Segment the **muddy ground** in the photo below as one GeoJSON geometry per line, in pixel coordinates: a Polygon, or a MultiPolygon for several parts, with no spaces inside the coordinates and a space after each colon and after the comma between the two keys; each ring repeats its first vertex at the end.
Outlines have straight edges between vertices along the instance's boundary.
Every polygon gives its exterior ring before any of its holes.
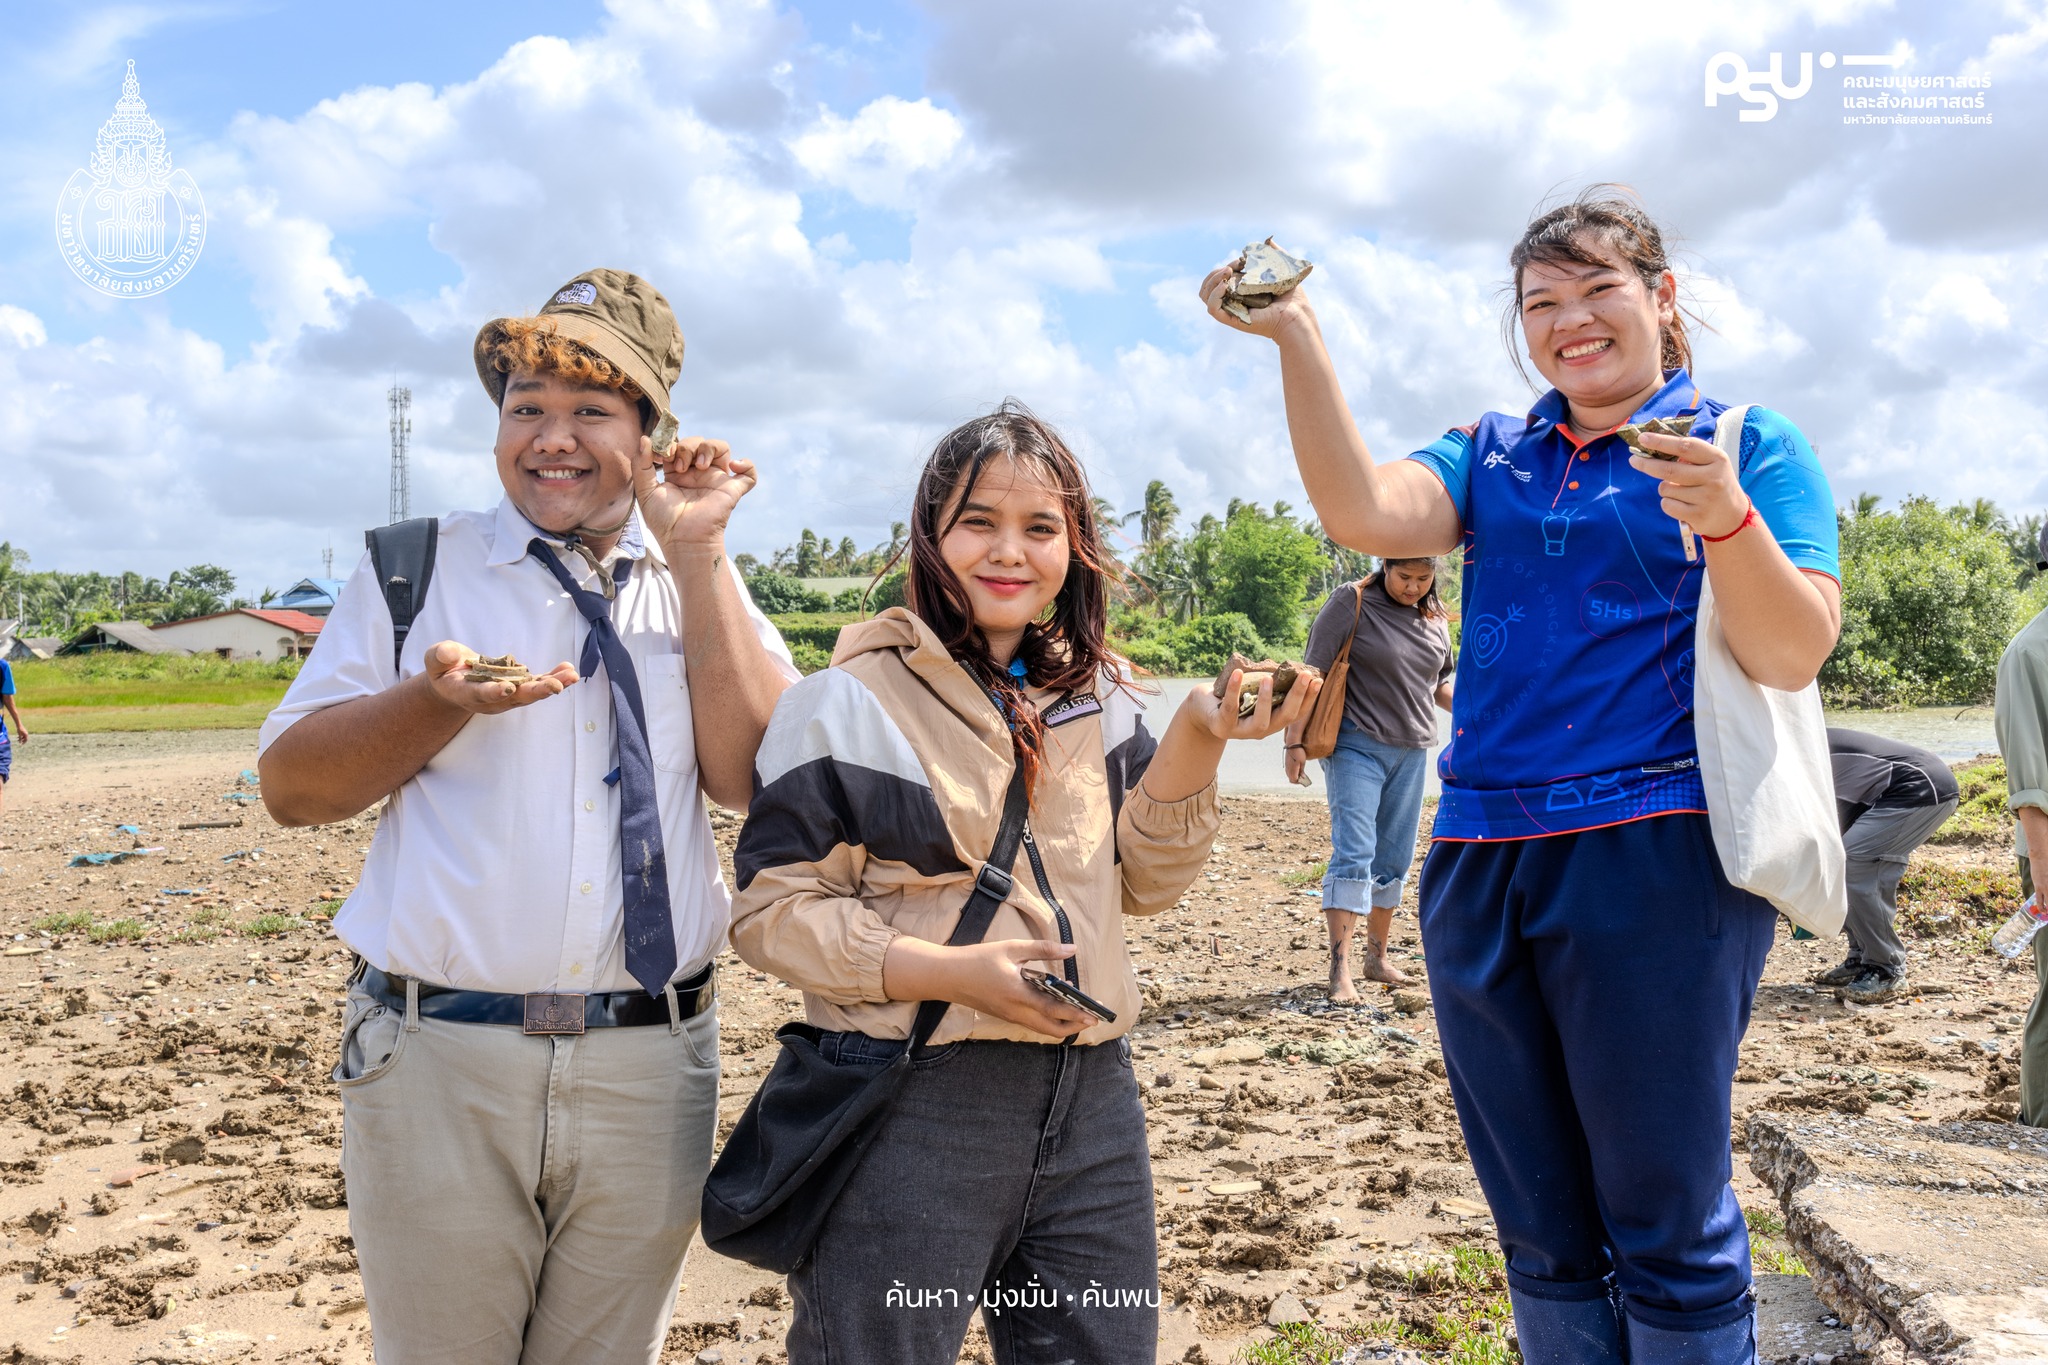
{"type": "MultiPolygon", "coordinates": [[[[19,753],[0,832],[0,1362],[367,1361],[371,1344],[337,1166],[341,1110],[330,1080],[348,955],[320,918],[354,882],[373,820],[291,832],[271,823],[238,775],[254,761],[253,733],[38,737],[19,753]],[[74,854],[132,849],[137,825],[145,852],[114,866],[69,868],[74,854]]],[[[1166,1300],[1161,1360],[1229,1361],[1269,1334],[1267,1317],[1303,1313],[1357,1341],[1439,1352],[1500,1313],[1489,1222],[1459,1138],[1425,994],[1372,990],[1364,1007],[1332,1008],[1323,1000],[1324,938],[1309,869],[1326,855],[1326,815],[1317,801],[1228,798],[1216,858],[1179,908],[1129,927],[1149,1002],[1133,1043],[1151,1118],[1166,1300]]],[[[1802,983],[1835,958],[1839,945],[1781,940],[1771,959],[1736,1086],[1736,1119],[1754,1107],[1837,1109],[1911,1122],[2011,1115],[2014,1044],[2033,980],[1985,951],[1986,926],[2017,898],[2004,851],[1990,846],[1924,849],[1907,884],[1917,994],[1885,1007],[1851,1008],[1802,983]]],[[[692,1250],[667,1358],[777,1362],[787,1303],[774,1279],[711,1255],[692,1250]]],[[[797,994],[727,958],[722,1007],[727,1126],[774,1058],[773,1027],[797,1011],[797,994]]],[[[1767,1230],[1774,1203],[1737,1160],[1737,1192],[1767,1230]]],[[[1425,966],[1409,918],[1397,922],[1398,961],[1420,978],[1425,966]]],[[[1768,1269],[1781,1252],[1766,1238],[1759,1251],[1768,1269]]],[[[1495,1358],[1467,1339],[1461,1359],[1495,1358]]],[[[978,1328],[963,1359],[983,1357],[978,1328]]],[[[727,849],[737,822],[719,820],[727,849]]]]}

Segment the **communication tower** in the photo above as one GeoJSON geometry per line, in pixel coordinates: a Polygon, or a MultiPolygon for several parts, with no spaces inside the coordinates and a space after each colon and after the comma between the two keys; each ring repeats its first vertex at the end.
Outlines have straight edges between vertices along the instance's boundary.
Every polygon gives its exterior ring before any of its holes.
{"type": "Polygon", "coordinates": [[[410,424],[409,411],[411,398],[409,388],[394,384],[388,393],[391,452],[389,519],[394,524],[409,519],[409,482],[408,459],[410,424]]]}

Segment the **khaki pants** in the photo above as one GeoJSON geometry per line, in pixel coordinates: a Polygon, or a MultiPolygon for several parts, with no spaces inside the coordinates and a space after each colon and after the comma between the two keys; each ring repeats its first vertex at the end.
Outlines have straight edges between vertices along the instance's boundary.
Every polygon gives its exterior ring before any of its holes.
{"type": "Polygon", "coordinates": [[[357,990],[349,995],[338,1078],[345,1112],[342,1169],[379,1365],[650,1365],[659,1357],[716,1136],[718,1066],[716,1009],[674,1026],[599,1028],[579,1036],[529,1037],[517,1028],[446,1022],[388,1008],[357,990]]]}

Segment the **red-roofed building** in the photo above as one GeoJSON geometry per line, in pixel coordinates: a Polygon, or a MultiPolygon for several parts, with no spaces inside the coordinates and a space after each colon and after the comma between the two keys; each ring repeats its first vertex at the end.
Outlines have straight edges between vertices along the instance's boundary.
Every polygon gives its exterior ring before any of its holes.
{"type": "Polygon", "coordinates": [[[297,610],[242,608],[153,626],[152,632],[178,648],[195,654],[214,653],[225,659],[274,659],[304,656],[309,653],[323,626],[322,619],[297,610]]]}

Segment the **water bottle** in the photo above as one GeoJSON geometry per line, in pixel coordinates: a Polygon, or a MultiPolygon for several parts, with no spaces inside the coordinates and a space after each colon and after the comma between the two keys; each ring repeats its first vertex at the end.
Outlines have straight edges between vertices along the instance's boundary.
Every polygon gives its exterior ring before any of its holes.
{"type": "Polygon", "coordinates": [[[2037,933],[2048,926],[2048,907],[2041,904],[2038,895],[2031,895],[1994,935],[1991,942],[1993,949],[2003,957],[2010,959],[2017,957],[2028,948],[2037,933]]]}

